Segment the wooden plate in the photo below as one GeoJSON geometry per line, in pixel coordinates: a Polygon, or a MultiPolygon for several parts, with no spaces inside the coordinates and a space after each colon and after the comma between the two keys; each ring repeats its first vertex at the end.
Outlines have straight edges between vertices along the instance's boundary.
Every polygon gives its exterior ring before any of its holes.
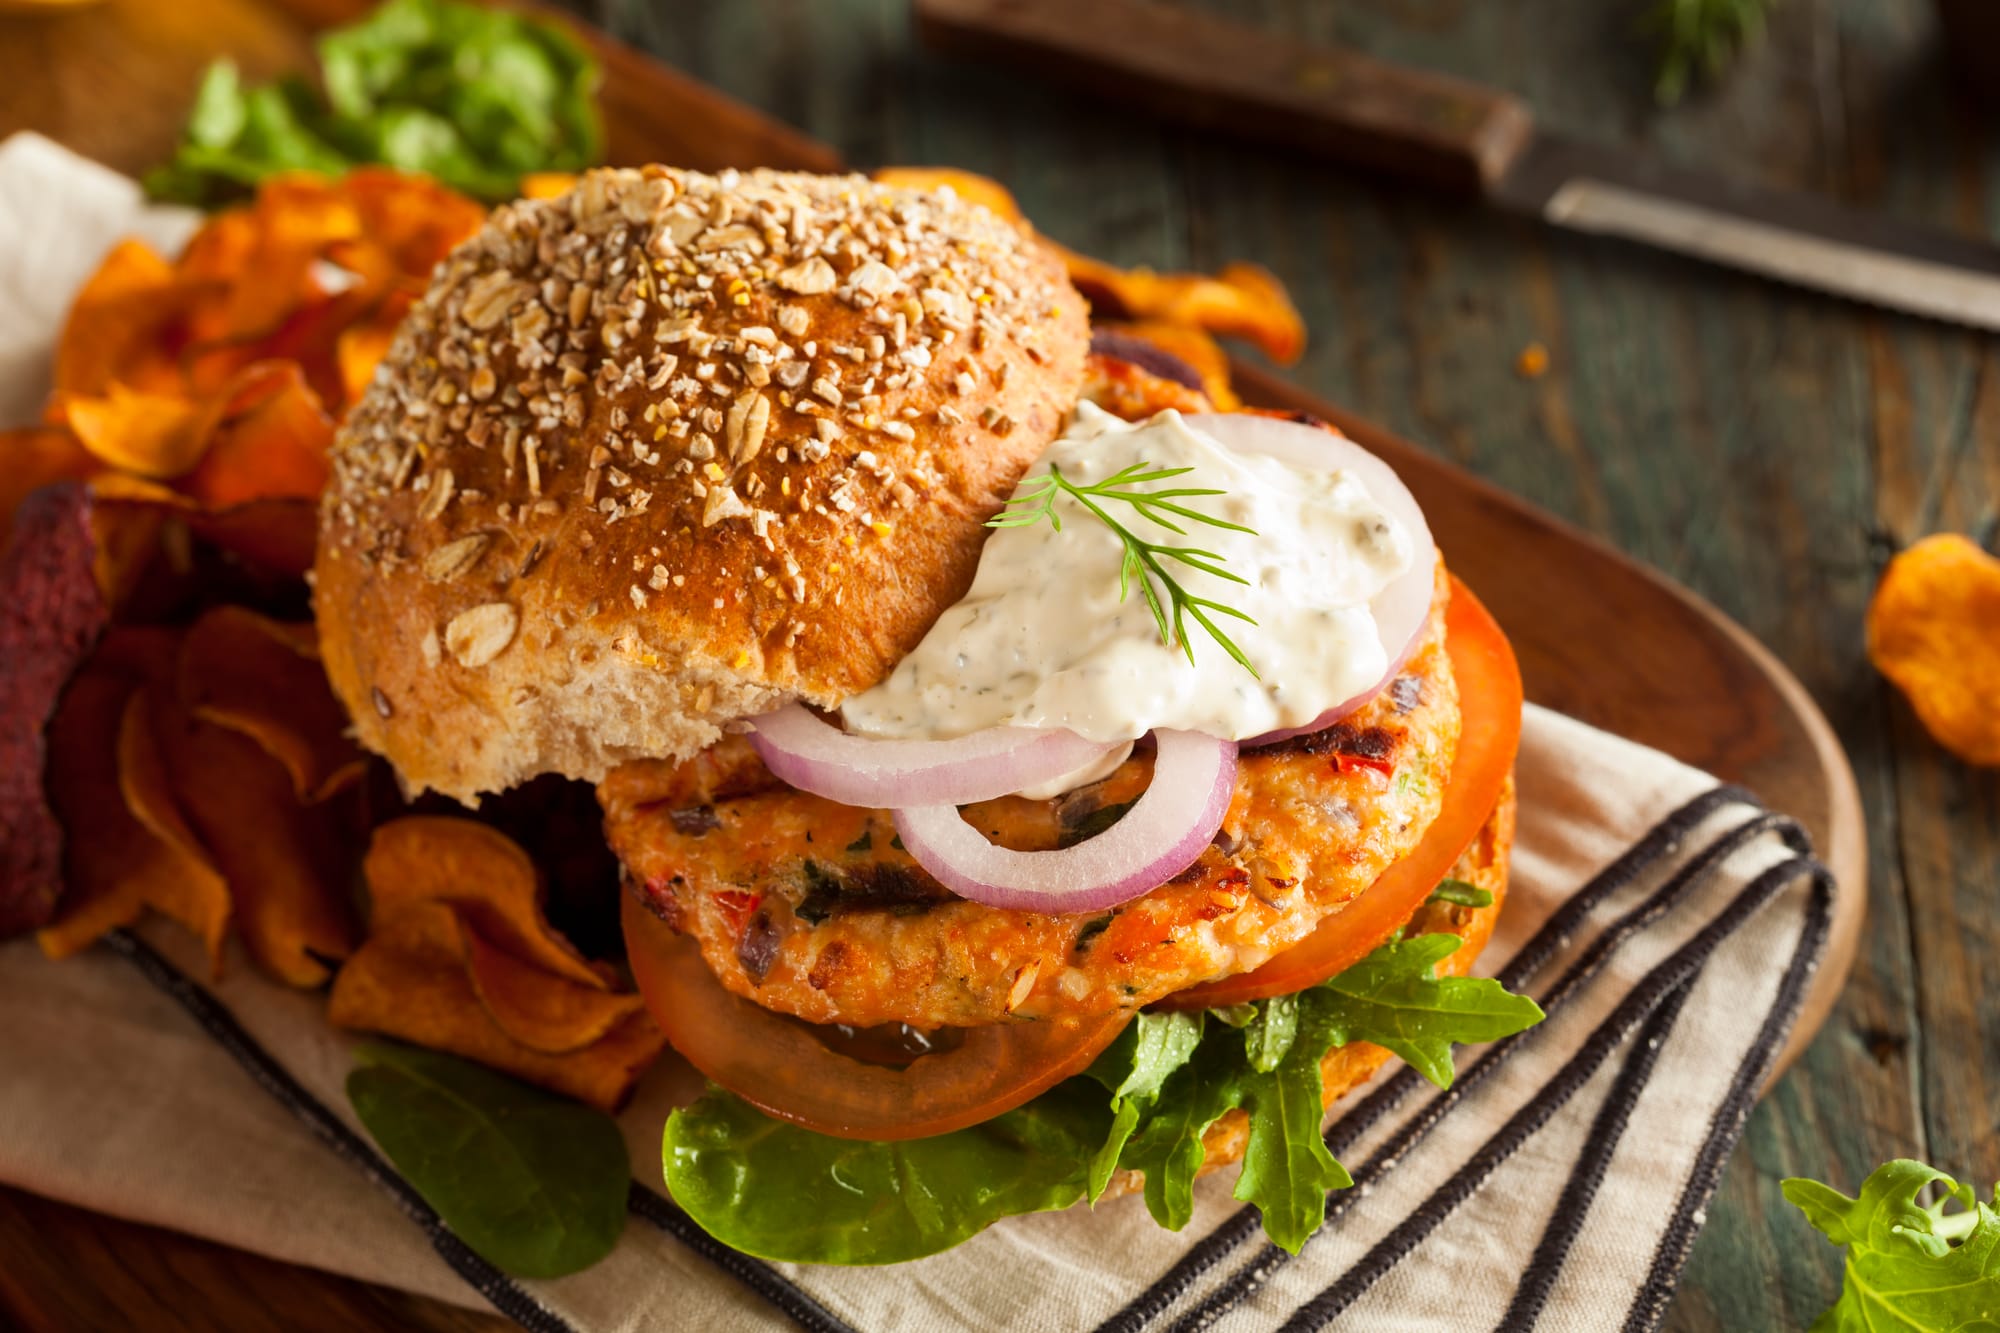
{"type": "MultiPolygon", "coordinates": [[[[1829,726],[1794,677],[1748,634],[1699,598],[1587,536],[1430,454],[1283,381],[1239,366],[1239,388],[1252,404],[1306,411],[1330,420],[1395,466],[1423,504],[1451,564],[1493,609],[1516,643],[1531,699],[1652,746],[1758,792],[1769,805],[1799,817],[1839,882],[1830,948],[1779,1066],[1788,1065],[1826,1016],[1851,966],[1866,891],[1863,824],[1853,775],[1829,726]]],[[[340,1330],[369,1327],[443,1330],[500,1327],[500,1321],[0,1189],[0,1324],[55,1330],[90,1327],[340,1330]]],[[[0,14],[0,136],[31,128],[123,170],[138,172],[168,153],[198,73],[212,57],[230,53],[256,79],[307,63],[307,29],[352,18],[367,0],[109,0],[102,4],[35,14],[0,14]]],[[[605,104],[613,162],[660,160],[701,168],[766,165],[830,171],[840,164],[835,152],[605,38],[593,35],[606,64],[605,104]]]]}

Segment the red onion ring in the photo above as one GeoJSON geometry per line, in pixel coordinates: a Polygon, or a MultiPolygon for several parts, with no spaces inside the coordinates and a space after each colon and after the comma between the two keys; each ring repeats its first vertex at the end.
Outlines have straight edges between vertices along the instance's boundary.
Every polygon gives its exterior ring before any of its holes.
{"type": "Polygon", "coordinates": [[[752,720],[751,742],[773,774],[793,787],[852,806],[874,808],[942,804],[950,806],[998,797],[1059,778],[1093,763],[1123,743],[1095,743],[1067,730],[999,727],[941,741],[883,740],[842,732],[796,702],[752,720]]]}
{"type": "Polygon", "coordinates": [[[991,844],[948,803],[896,809],[895,824],[906,849],[935,879],[960,896],[992,907],[1048,913],[1075,913],[1105,909],[1149,892],[1191,865],[1220,827],[1234,790],[1237,744],[1191,731],[1154,731],[1157,749],[1152,782],[1131,809],[1105,832],[1063,850],[1023,853],[991,844]]]}
{"type": "Polygon", "coordinates": [[[1416,556],[1409,569],[1386,585],[1369,604],[1390,662],[1387,670],[1374,684],[1302,726],[1271,731],[1242,741],[1241,747],[1250,748],[1325,729],[1367,703],[1389,684],[1408,662],[1428,621],[1435,588],[1435,572],[1434,541],[1422,509],[1392,467],[1354,442],[1323,429],[1280,418],[1244,413],[1192,415],[1187,423],[1238,453],[1268,456],[1307,470],[1346,470],[1359,478],[1372,499],[1409,531],[1416,556]]]}

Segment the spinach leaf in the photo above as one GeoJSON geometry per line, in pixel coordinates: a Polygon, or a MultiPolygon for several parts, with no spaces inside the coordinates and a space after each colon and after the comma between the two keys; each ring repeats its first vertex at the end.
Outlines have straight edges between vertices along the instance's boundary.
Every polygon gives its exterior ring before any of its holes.
{"type": "Polygon", "coordinates": [[[1855,1199],[1813,1180],[1793,1178],[1782,1181],[1783,1196],[1804,1212],[1810,1224],[1847,1252],[1839,1300],[1812,1325],[1813,1333],[1851,1333],[1888,1329],[1919,1333],[2000,1329],[2000,1188],[1996,1188],[1994,1205],[1978,1199],[1973,1189],[1922,1163],[1900,1158],[1875,1169],[1855,1199]],[[1934,1204],[1920,1205],[1916,1196],[1934,1184],[1940,1192],[1934,1204]],[[1964,1210],[1948,1216],[1942,1211],[1954,1199],[1964,1210]]]}
{"type": "Polygon", "coordinates": [[[1535,1024],[1544,1014],[1530,997],[1510,994],[1497,980],[1434,976],[1434,965],[1455,952],[1463,941],[1450,934],[1427,934],[1386,944],[1311,992],[1333,1043],[1337,1045],[1359,1040],[1381,1045],[1406,1061],[1440,1088],[1449,1088],[1453,1077],[1451,1044],[1498,1040],[1535,1024]]]}
{"type": "Polygon", "coordinates": [[[347,1078],[346,1094],[363,1124],[397,1169],[469,1247],[506,1272],[525,1278],[554,1278],[588,1268],[610,1252],[624,1229],[632,1169],[617,1123],[603,1113],[451,1056],[396,1044],[367,1043],[355,1048],[357,1066],[347,1078]]]}
{"type": "Polygon", "coordinates": [[[591,54],[557,23],[456,0],[390,0],[362,22],[324,34],[317,43],[323,96],[298,77],[245,89],[233,64],[212,65],[201,85],[176,157],[146,178],[153,195],[202,205],[225,202],[278,171],[301,170],[337,175],[351,165],[374,161],[429,175],[476,197],[495,201],[512,197],[526,172],[578,170],[602,159],[602,129],[594,99],[599,74],[591,54]]]}
{"type": "Polygon", "coordinates": [[[1034,1101],[983,1124],[938,1136],[893,1142],[868,1142],[821,1135],[764,1115],[735,1096],[717,1089],[669,1117],[663,1148],[667,1182],[674,1199],[710,1234],[738,1250],[770,1259],[835,1264],[885,1264],[920,1258],[960,1243],[1001,1217],[1067,1207],[1085,1194],[1087,1158],[1106,1135],[1110,1118],[1092,1081],[1072,1078],[1034,1101]]]}

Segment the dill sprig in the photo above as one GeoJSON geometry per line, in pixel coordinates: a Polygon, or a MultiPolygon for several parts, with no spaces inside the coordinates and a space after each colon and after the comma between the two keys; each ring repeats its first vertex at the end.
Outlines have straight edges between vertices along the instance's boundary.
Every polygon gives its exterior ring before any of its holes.
{"type": "Polygon", "coordinates": [[[1656,0],[1642,22],[1661,42],[1660,62],[1656,73],[1655,96],[1663,106],[1678,102],[1696,77],[1716,78],[1736,54],[1762,31],[1767,13],[1776,0],[1656,0]]]}
{"type": "Polygon", "coordinates": [[[1226,493],[1218,489],[1189,487],[1140,490],[1136,488],[1182,476],[1192,468],[1153,468],[1141,461],[1096,484],[1081,485],[1067,478],[1053,462],[1045,475],[1024,480],[1017,495],[987,525],[998,528],[1030,526],[1046,519],[1058,533],[1063,523],[1054,503],[1060,495],[1070,495],[1104,523],[1123,543],[1119,596],[1122,603],[1136,580],[1155,620],[1163,645],[1181,648],[1192,666],[1194,657],[1184,620],[1192,619],[1256,679],[1257,670],[1211,615],[1228,616],[1255,626],[1256,620],[1236,607],[1191,594],[1164,565],[1170,560],[1238,585],[1248,586],[1247,580],[1221,566],[1222,556],[1202,548],[1147,542],[1113,517],[1099,501],[1125,502],[1142,517],[1182,537],[1187,534],[1174,518],[1257,536],[1254,529],[1192,509],[1178,501],[1226,493]],[[1167,601],[1164,605],[1155,583],[1165,590],[1167,601]]]}

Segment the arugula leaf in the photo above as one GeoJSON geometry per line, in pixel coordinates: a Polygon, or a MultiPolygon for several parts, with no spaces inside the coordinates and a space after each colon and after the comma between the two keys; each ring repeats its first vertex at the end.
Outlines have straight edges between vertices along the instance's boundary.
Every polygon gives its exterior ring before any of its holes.
{"type": "Polygon", "coordinates": [[[1087,1174],[1087,1199],[1094,1204],[1107,1186],[1125,1146],[1146,1108],[1157,1100],[1164,1082],[1192,1056],[1202,1036],[1203,1016],[1196,1013],[1140,1013],[1085,1073],[1111,1091],[1113,1119],[1104,1141],[1090,1159],[1087,1174]]]}
{"type": "Polygon", "coordinates": [[[715,1090],[668,1118],[663,1148],[667,1184],[674,1199],[711,1235],[740,1251],[769,1259],[832,1264],[886,1264],[927,1256],[960,1243],[1001,1217],[1068,1207],[1085,1194],[1085,1160],[1108,1128],[1102,1099],[1088,1080],[1073,1079],[993,1121],[938,1136],[892,1142],[870,1142],[829,1137],[766,1116],[730,1093],[715,1090]]]}
{"type": "Polygon", "coordinates": [[[1232,1041],[1210,1039],[1198,1046],[1193,1058],[1168,1080],[1155,1107],[1142,1120],[1119,1160],[1119,1166],[1144,1172],[1144,1198],[1149,1212],[1162,1227],[1180,1231],[1192,1218],[1194,1181],[1205,1158],[1203,1135],[1225,1113],[1242,1105],[1250,1090],[1241,1046],[1232,1041]]]}
{"type": "Polygon", "coordinates": [[[1266,1233],[1275,1244],[1294,1255],[1324,1220],[1328,1191],[1352,1185],[1351,1177],[1331,1153],[1321,1131],[1325,1116],[1321,1059],[1327,1047],[1303,1032],[1279,1067],[1251,1081],[1249,1137],[1234,1197],[1258,1206],[1266,1233]]]}
{"type": "Polygon", "coordinates": [[[1784,1196],[1803,1211],[1811,1225],[1847,1251],[1841,1298],[1812,1325],[1813,1333],[1864,1333],[1869,1330],[1906,1330],[1910,1333],[2000,1329],[2000,1186],[1996,1186],[1994,1205],[1980,1200],[1973,1189],[1920,1162],[1899,1158],[1874,1170],[1855,1199],[1818,1182],[1794,1177],[1781,1182],[1784,1196]],[[1939,1188],[1937,1200],[1926,1207],[1916,1197],[1933,1184],[1939,1188]],[[1955,1199],[1964,1209],[1949,1216],[1942,1210],[1955,1199]]]}
{"type": "Polygon", "coordinates": [[[1492,906],[1493,898],[1491,892],[1466,881],[1450,878],[1443,879],[1427,900],[1477,908],[1492,906]]]}
{"type": "Polygon", "coordinates": [[[345,1090],[358,1117],[398,1170],[468,1246],[510,1275],[552,1279],[588,1268],[610,1252],[624,1229],[632,1168],[621,1131],[609,1115],[450,1056],[407,1046],[380,1042],[360,1044],[345,1090]]]}
{"type": "Polygon", "coordinates": [[[432,175],[452,187],[490,201],[513,197],[525,172],[578,170],[601,160],[604,140],[594,98],[599,72],[588,50],[558,24],[458,0],[389,0],[364,21],[323,35],[317,44],[324,97],[296,76],[259,88],[244,88],[234,65],[219,61],[203,77],[182,143],[171,161],[146,177],[153,195],[206,205],[224,202],[278,171],[303,170],[332,175],[368,161],[432,175]]]}
{"type": "Polygon", "coordinates": [[[1427,934],[1386,944],[1315,990],[1315,994],[1335,997],[1325,1013],[1334,1045],[1363,1040],[1388,1048],[1440,1088],[1450,1087],[1454,1074],[1450,1052],[1452,1044],[1498,1040],[1535,1024],[1544,1014],[1532,998],[1509,993],[1497,980],[1434,976],[1434,965],[1455,952],[1463,942],[1457,935],[1427,934]]]}
{"type": "Polygon", "coordinates": [[[1295,995],[1274,996],[1258,1007],[1258,1013],[1244,1028],[1247,1056],[1251,1069],[1265,1074],[1276,1069],[1293,1047],[1299,1024],[1299,996],[1295,995]]]}

